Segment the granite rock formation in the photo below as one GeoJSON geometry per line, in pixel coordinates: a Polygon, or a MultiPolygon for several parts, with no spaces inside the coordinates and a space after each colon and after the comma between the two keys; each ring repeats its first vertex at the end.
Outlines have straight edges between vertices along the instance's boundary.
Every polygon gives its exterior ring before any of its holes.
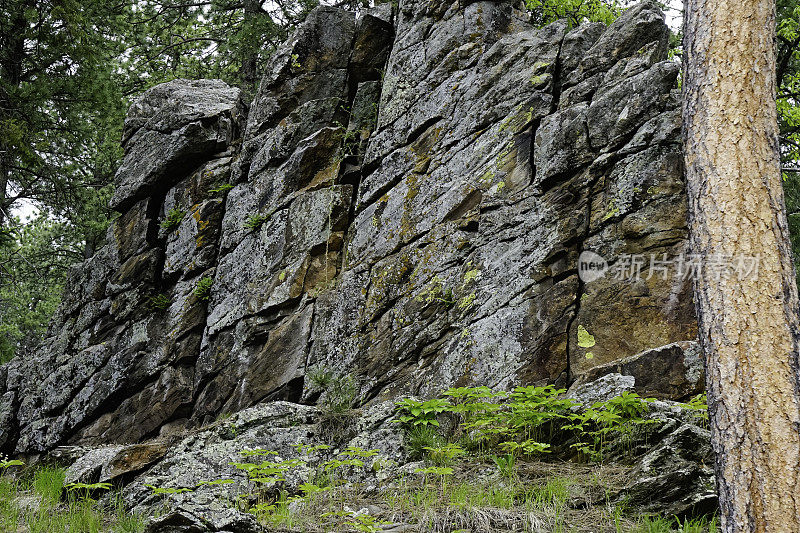
{"type": "Polygon", "coordinates": [[[650,392],[673,399],[693,393],[699,380],[690,341],[697,335],[689,281],[648,262],[633,279],[606,276],[588,284],[578,276],[578,255],[591,250],[618,267],[626,257],[675,258],[686,250],[686,223],[677,87],[678,65],[666,57],[669,31],[655,2],[649,0],[629,10],[609,28],[591,23],[569,30],[564,22],[536,29],[513,1],[402,0],[396,9],[387,3],[358,15],[333,7],[319,7],[273,57],[253,103],[245,102],[239,90],[218,81],[173,81],[149,90],[130,108],[124,131],[125,160],[118,174],[112,205],[121,214],[108,231],[107,244],[93,257],[71,270],[65,294],[46,341],[35,357],[0,366],[0,450],[32,456],[66,444],[133,443],[178,433],[269,400],[314,403],[326,394],[308,378],[316,374],[356,376],[359,404],[376,404],[404,393],[426,396],[451,386],[483,384],[496,388],[548,382],[565,386],[606,373],[628,372],[650,392]],[[659,365],[636,364],[644,352],[659,365]],[[660,373],[667,371],[670,384],[656,387],[660,373]]]}

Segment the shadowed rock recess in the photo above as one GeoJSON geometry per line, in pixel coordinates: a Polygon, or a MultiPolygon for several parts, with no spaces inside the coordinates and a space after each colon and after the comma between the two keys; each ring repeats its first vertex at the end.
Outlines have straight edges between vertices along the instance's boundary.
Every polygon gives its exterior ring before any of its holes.
{"type": "Polygon", "coordinates": [[[334,7],[318,7],[271,60],[255,100],[248,105],[238,90],[218,81],[173,81],[149,90],[131,107],[124,128],[125,159],[118,173],[112,206],[120,212],[98,254],[71,270],[62,303],[38,356],[0,367],[0,449],[15,454],[40,454],[60,446],[140,442],[151,437],[174,435],[270,399],[313,404],[320,396],[307,377],[314,369],[356,377],[361,404],[412,394],[427,397],[451,386],[583,383],[610,372],[632,375],[632,389],[664,398],[682,398],[702,388],[702,365],[695,345],[696,325],[688,280],[657,275],[630,282],[607,277],[585,285],[578,278],[578,254],[589,249],[613,261],[626,254],[679,256],[687,247],[676,61],[667,61],[668,30],[654,2],[631,8],[610,27],[588,23],[568,32],[564,22],[536,30],[514,2],[402,0],[398,9],[386,4],[358,15],[334,7]],[[578,342],[579,328],[595,338],[591,349],[578,342]]]}

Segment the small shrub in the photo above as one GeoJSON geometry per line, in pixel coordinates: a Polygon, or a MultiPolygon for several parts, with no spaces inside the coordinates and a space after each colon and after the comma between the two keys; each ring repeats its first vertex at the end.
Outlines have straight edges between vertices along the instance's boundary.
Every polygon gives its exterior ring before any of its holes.
{"type": "Polygon", "coordinates": [[[308,371],[306,375],[311,385],[318,389],[323,391],[326,390],[334,378],[334,373],[330,370],[323,367],[316,367],[308,371]]]}
{"type": "Polygon", "coordinates": [[[604,452],[612,440],[612,435],[622,440],[623,445],[629,445],[634,431],[644,426],[657,423],[656,420],[642,418],[648,410],[647,400],[642,399],[638,394],[627,392],[606,402],[597,402],[590,407],[582,411],[571,415],[571,422],[562,428],[566,430],[574,430],[577,441],[570,446],[594,461],[602,461],[604,452]]]}
{"type": "Polygon", "coordinates": [[[426,453],[427,457],[434,465],[441,466],[447,466],[453,464],[456,458],[467,454],[467,452],[460,445],[453,443],[447,443],[447,444],[436,446],[424,446],[423,448],[426,453]]]}
{"type": "Polygon", "coordinates": [[[168,232],[173,231],[179,227],[182,220],[186,216],[186,211],[176,208],[172,208],[169,212],[160,225],[162,229],[168,232]]]}
{"type": "Polygon", "coordinates": [[[203,277],[198,281],[193,293],[199,300],[207,301],[210,297],[211,290],[213,283],[213,279],[209,277],[203,277]]]}
{"type": "Polygon", "coordinates": [[[359,388],[357,382],[352,376],[338,375],[330,369],[323,367],[317,367],[308,371],[306,376],[312,388],[324,393],[321,403],[321,406],[330,413],[342,413],[351,409],[358,396],[359,388]]]}
{"type": "Polygon", "coordinates": [[[356,380],[350,376],[333,376],[330,380],[326,388],[327,395],[323,402],[323,406],[329,411],[335,413],[341,413],[351,409],[357,398],[359,389],[356,380]]]}
{"type": "Polygon", "coordinates": [[[399,413],[397,421],[407,427],[426,426],[430,425],[438,427],[440,424],[436,418],[438,414],[449,411],[452,407],[451,403],[446,399],[437,398],[425,401],[421,401],[409,398],[396,402],[399,413]]]}

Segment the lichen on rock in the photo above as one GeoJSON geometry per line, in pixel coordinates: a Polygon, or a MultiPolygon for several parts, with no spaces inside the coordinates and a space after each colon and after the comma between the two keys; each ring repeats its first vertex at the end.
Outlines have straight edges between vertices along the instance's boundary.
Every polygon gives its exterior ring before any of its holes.
{"type": "MultiPolygon", "coordinates": [[[[671,399],[695,394],[701,376],[691,344],[697,333],[688,280],[653,276],[630,282],[608,276],[589,284],[578,276],[578,256],[589,249],[614,263],[622,255],[676,256],[685,251],[687,235],[676,82],[678,66],[667,58],[668,29],[656,3],[648,0],[630,9],[607,28],[591,23],[570,30],[563,21],[535,29],[514,1],[459,2],[404,0],[355,14],[336,7],[319,7],[273,55],[254,101],[247,107],[239,90],[218,81],[175,80],[147,91],[133,103],[124,127],[125,160],[118,173],[112,206],[120,212],[98,254],[70,270],[66,293],[45,342],[35,356],[0,367],[0,450],[21,454],[43,454],[63,445],[126,445],[156,439],[175,444],[191,429],[212,426],[220,416],[291,405],[300,414],[321,397],[308,378],[310,368],[354,378],[353,406],[373,407],[405,394],[432,396],[451,386],[486,385],[496,390],[531,384],[585,385],[607,374],[620,374],[627,389],[671,399]],[[658,368],[670,381],[661,384],[647,368],[658,368]]],[[[164,475],[181,446],[196,454],[186,442],[171,448],[148,476],[164,475]]],[[[199,434],[206,452],[229,445],[210,428],[199,434]]],[[[285,428],[285,437],[311,430],[312,423],[285,428]]]]}

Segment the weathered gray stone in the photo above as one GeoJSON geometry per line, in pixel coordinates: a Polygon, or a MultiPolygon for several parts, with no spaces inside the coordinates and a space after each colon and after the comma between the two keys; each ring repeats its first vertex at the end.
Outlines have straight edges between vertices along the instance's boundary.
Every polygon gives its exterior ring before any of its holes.
{"type": "Polygon", "coordinates": [[[0,449],[6,448],[12,441],[15,437],[14,431],[15,425],[15,410],[16,396],[13,390],[0,395],[0,449]]]}
{"type": "Polygon", "coordinates": [[[126,125],[125,141],[126,157],[115,178],[115,192],[110,204],[114,209],[125,210],[135,201],[171,187],[196,165],[208,158],[208,154],[222,151],[235,139],[242,106],[240,90],[215,80],[203,80],[197,81],[175,80],[145,92],[132,107],[126,125]]]}
{"type": "Polygon", "coordinates": [[[713,468],[713,453],[711,449],[709,431],[690,424],[685,424],[678,427],[651,451],[641,458],[633,475],[633,480],[622,492],[629,502],[647,512],[658,512],[668,516],[678,516],[711,514],[717,511],[718,507],[713,468]]]}
{"type": "Polygon", "coordinates": [[[595,380],[583,383],[577,382],[573,385],[567,393],[567,397],[571,398],[583,405],[590,406],[598,402],[606,402],[626,392],[633,392],[635,389],[635,378],[632,376],[613,373],[607,373],[595,380]]]}
{"type": "Polygon", "coordinates": [[[646,0],[629,9],[620,17],[598,38],[594,44],[582,58],[578,66],[569,77],[564,80],[565,86],[571,86],[599,72],[603,72],[608,70],[621,59],[633,56],[650,43],[656,42],[662,56],[666,54],[669,36],[669,30],[663,22],[663,13],[655,0],[646,0]]]}
{"type": "MultiPolygon", "coordinates": [[[[153,442],[148,444],[105,446],[78,452],[78,456],[66,470],[65,475],[65,483],[84,483],[88,484],[99,483],[118,482],[125,476],[130,477],[140,473],[163,457],[168,447],[165,442],[153,442]]],[[[63,459],[68,454],[62,453],[58,456],[63,459]]]]}
{"type": "Polygon", "coordinates": [[[112,205],[122,213],[108,231],[107,244],[92,258],[70,271],[65,295],[43,349],[24,361],[13,361],[0,376],[0,448],[36,454],[66,444],[130,443],[183,432],[267,400],[318,401],[322,396],[307,382],[310,367],[355,379],[357,406],[411,392],[426,397],[451,386],[486,385],[499,389],[534,383],[581,384],[611,372],[635,377],[634,389],[669,398],[695,388],[684,365],[688,352],[661,347],[696,338],[696,327],[688,280],[655,276],[629,282],[610,275],[588,284],[579,280],[577,260],[582,251],[596,251],[616,267],[626,253],[676,257],[685,252],[687,235],[675,64],[665,57],[668,30],[654,1],[633,7],[608,28],[589,23],[569,31],[564,21],[535,29],[517,2],[403,0],[397,8],[386,4],[358,15],[335,7],[317,7],[271,58],[245,124],[240,91],[217,81],[175,81],[149,90],[132,105],[124,130],[125,156],[112,205]],[[668,380],[658,383],[642,369],[656,363],[668,380]],[[593,347],[580,346],[580,327],[594,336],[593,347]],[[185,214],[174,228],[164,222],[172,212],[185,214]]]}
{"type": "Polygon", "coordinates": [[[241,512],[217,502],[208,504],[186,504],[164,516],[152,518],[145,529],[145,533],[261,533],[266,531],[264,527],[259,524],[253,516],[241,512]]]}

